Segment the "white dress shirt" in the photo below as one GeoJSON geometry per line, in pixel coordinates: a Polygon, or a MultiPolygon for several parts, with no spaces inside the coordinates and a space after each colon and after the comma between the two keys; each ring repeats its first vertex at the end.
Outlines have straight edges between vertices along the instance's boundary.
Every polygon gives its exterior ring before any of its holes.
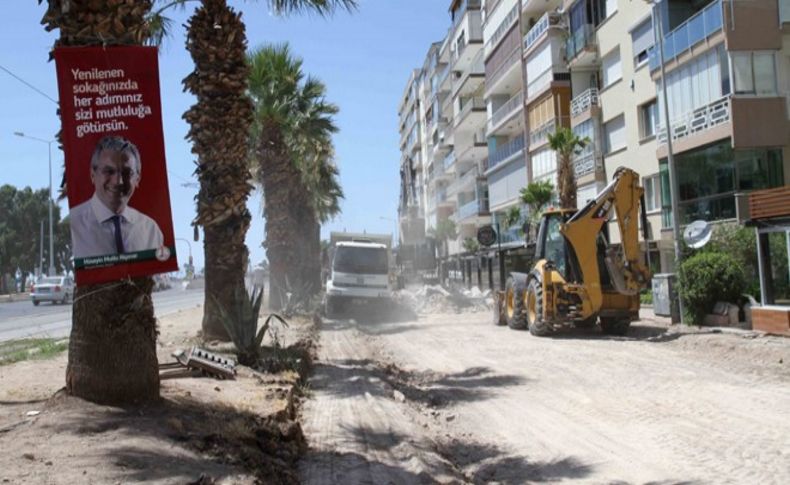
{"type": "MultiPolygon", "coordinates": [[[[70,224],[72,236],[74,258],[81,258],[106,255],[117,254],[114,225],[112,219],[115,214],[106,207],[94,193],[91,199],[70,209],[70,224]]],[[[123,246],[125,253],[131,253],[145,250],[156,249],[164,245],[162,232],[155,221],[151,218],[133,208],[127,206],[119,216],[123,246]]]]}

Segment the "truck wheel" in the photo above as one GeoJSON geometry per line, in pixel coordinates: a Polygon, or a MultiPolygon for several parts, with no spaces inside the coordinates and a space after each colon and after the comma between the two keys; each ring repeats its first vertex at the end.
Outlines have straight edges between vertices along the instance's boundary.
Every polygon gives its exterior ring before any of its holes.
{"type": "Polygon", "coordinates": [[[545,336],[551,333],[552,329],[550,325],[544,321],[543,314],[543,309],[542,284],[536,279],[532,279],[527,287],[526,296],[526,317],[528,328],[531,334],[535,336],[545,336]]]}
{"type": "Polygon", "coordinates": [[[507,323],[504,314],[504,292],[496,291],[494,294],[493,317],[492,322],[493,320],[494,325],[501,326],[505,325],[507,323]]]}
{"type": "Polygon", "coordinates": [[[339,310],[339,303],[335,297],[327,296],[325,303],[325,315],[329,318],[334,318],[338,316],[339,310]]]}
{"type": "Polygon", "coordinates": [[[607,335],[611,335],[622,336],[626,335],[630,326],[630,320],[626,319],[618,318],[607,318],[601,317],[601,324],[602,332],[607,335]]]}
{"type": "Polygon", "coordinates": [[[40,302],[36,300],[32,300],[32,301],[34,305],[34,306],[38,306],[40,302]]]}
{"type": "Polygon", "coordinates": [[[523,330],[527,328],[524,312],[524,303],[525,289],[523,284],[518,281],[513,276],[509,276],[506,283],[504,302],[504,311],[507,324],[511,329],[523,330]]]}

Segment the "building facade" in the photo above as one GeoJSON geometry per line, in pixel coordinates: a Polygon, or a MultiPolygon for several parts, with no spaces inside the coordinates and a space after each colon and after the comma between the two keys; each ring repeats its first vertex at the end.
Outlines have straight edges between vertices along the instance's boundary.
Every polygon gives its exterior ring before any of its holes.
{"type": "MultiPolygon", "coordinates": [[[[790,0],[664,0],[653,4],[642,0],[459,0],[450,2],[450,27],[444,40],[431,45],[422,68],[412,73],[401,103],[402,230],[409,211],[409,195],[415,194],[415,223],[422,228],[412,235],[425,237],[445,220],[454,221],[457,236],[446,243],[444,257],[465,253],[463,241],[473,237],[480,225],[495,224],[505,245],[523,246],[523,233],[508,215],[517,207],[526,216],[519,191],[532,181],[548,180],[556,185],[557,157],[548,145],[548,135],[565,126],[590,142],[573,158],[580,207],[602,189],[621,165],[641,173],[648,218],[648,238],[643,247],[650,252],[654,272],[674,270],[672,223],[684,226],[694,220],[743,221],[749,218],[746,196],[751,191],[790,185],[790,0]],[[669,176],[670,143],[677,180],[678,214],[672,215],[669,176]],[[662,38],[669,124],[665,123],[661,58],[657,39],[662,38]],[[412,139],[410,89],[415,89],[415,124],[423,130],[417,141],[412,139]],[[415,159],[413,142],[419,144],[420,160],[415,159]]],[[[617,231],[611,231],[613,243],[618,243],[617,231]]]]}

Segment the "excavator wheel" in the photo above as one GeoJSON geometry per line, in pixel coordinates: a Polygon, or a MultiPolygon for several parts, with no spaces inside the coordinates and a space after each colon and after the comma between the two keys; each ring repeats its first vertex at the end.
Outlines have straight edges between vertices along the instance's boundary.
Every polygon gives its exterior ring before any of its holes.
{"type": "Polygon", "coordinates": [[[628,319],[607,317],[609,318],[600,317],[602,332],[607,335],[611,335],[622,336],[626,335],[630,326],[630,320],[628,319]]]}
{"type": "Polygon", "coordinates": [[[575,327],[580,328],[594,328],[597,322],[597,316],[593,316],[588,318],[587,319],[575,322],[575,327]]]}
{"type": "Polygon", "coordinates": [[[493,317],[492,321],[495,325],[500,326],[504,326],[507,322],[504,313],[504,292],[500,291],[496,291],[494,294],[493,317]]]}
{"type": "Polygon", "coordinates": [[[511,329],[522,330],[527,328],[527,325],[524,314],[524,302],[525,290],[524,285],[512,276],[507,278],[504,299],[504,312],[507,324],[511,329]]]}
{"type": "Polygon", "coordinates": [[[542,286],[541,282],[536,279],[532,279],[527,286],[525,307],[526,305],[526,320],[530,333],[535,336],[546,336],[552,332],[552,328],[543,318],[543,303],[542,286]]]}

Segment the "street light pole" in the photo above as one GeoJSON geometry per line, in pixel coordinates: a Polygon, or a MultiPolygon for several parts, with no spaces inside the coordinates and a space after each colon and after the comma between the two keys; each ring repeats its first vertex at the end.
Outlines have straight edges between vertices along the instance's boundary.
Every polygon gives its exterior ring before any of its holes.
{"type": "Polygon", "coordinates": [[[191,248],[191,244],[188,239],[182,238],[174,238],[178,241],[182,241],[187,243],[188,247],[189,257],[189,267],[192,271],[193,275],[194,274],[193,261],[191,248]]]}
{"type": "Polygon", "coordinates": [[[54,246],[53,223],[53,206],[52,183],[52,167],[51,144],[56,140],[48,140],[26,135],[21,132],[15,132],[14,134],[19,137],[26,138],[48,144],[48,150],[49,182],[49,202],[48,206],[49,212],[49,262],[47,274],[49,276],[53,276],[54,266],[54,246]]]}
{"type": "MultiPolygon", "coordinates": [[[[664,52],[663,41],[662,13],[657,9],[662,0],[646,0],[652,7],[652,16],[654,20],[654,38],[658,45],[661,79],[662,100],[667,148],[667,159],[670,187],[669,186],[671,208],[673,240],[675,259],[675,273],[679,271],[682,255],[680,245],[680,227],[678,202],[677,195],[678,189],[677,176],[675,168],[671,128],[670,123],[664,52]]],[[[679,320],[683,323],[683,307],[682,298],[678,297],[679,320]]]]}

